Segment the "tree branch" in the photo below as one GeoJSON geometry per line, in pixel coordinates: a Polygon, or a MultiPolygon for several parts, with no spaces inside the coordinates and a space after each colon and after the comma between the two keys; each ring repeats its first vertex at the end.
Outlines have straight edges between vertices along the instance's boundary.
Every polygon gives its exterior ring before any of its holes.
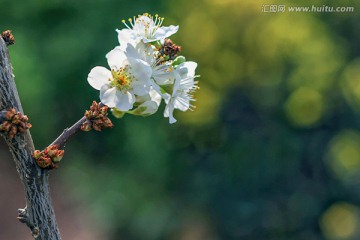
{"type": "MultiPolygon", "coordinates": [[[[91,105],[90,110],[86,111],[85,116],[78,120],[74,125],[69,128],[66,128],[60,136],[53,142],[49,145],[56,145],[59,149],[63,149],[68,140],[78,132],[81,130],[88,131],[92,129],[99,131],[101,131],[101,129],[114,127],[113,125],[107,116],[108,107],[101,103],[97,103],[94,101],[91,105]]],[[[1,118],[1,113],[0,116],[1,118]]]]}
{"type": "MultiPolygon", "coordinates": [[[[16,166],[19,175],[24,187],[26,202],[27,207],[19,210],[19,220],[27,224],[36,240],[60,240],[61,238],[57,225],[49,191],[48,171],[39,168],[32,157],[34,150],[34,145],[29,130],[26,130],[25,133],[17,134],[12,140],[7,134],[1,134],[4,138],[9,148],[16,166]]],[[[14,108],[23,114],[23,111],[15,83],[7,47],[3,39],[4,38],[0,38],[0,110],[5,110],[10,108],[14,108]]]]}
{"type": "Polygon", "coordinates": [[[80,119],[73,125],[69,128],[67,128],[63,131],[61,135],[60,135],[49,145],[57,145],[59,149],[63,149],[68,140],[78,132],[80,131],[82,125],[86,122],[87,118],[85,116],[80,119]]]}
{"type": "MultiPolygon", "coordinates": [[[[14,120],[13,124],[17,124],[19,118],[22,122],[19,128],[22,133],[19,133],[16,128],[9,135],[9,132],[0,132],[0,134],[6,141],[12,154],[17,170],[24,186],[27,207],[18,210],[18,220],[23,223],[26,223],[30,229],[34,238],[40,240],[60,240],[61,238],[57,225],[49,191],[49,185],[48,176],[50,167],[46,167],[50,164],[39,164],[46,158],[41,158],[41,154],[54,154],[55,149],[62,149],[71,137],[81,130],[86,131],[94,130],[99,131],[105,128],[111,128],[113,125],[107,116],[108,107],[101,103],[93,102],[89,110],[85,112],[85,116],[80,119],[72,126],[64,130],[62,134],[44,151],[35,151],[34,145],[29,130],[26,130],[32,125],[27,123],[28,118],[23,116],[23,111],[15,83],[7,47],[15,42],[11,32],[5,31],[0,39],[0,124],[5,123],[10,119],[14,120]],[[38,155],[35,162],[34,151],[38,155]],[[16,115],[13,119],[9,113],[10,114],[16,115]],[[43,166],[45,169],[38,167],[43,166]]],[[[53,165],[56,159],[50,155],[44,157],[52,157],[53,165]]],[[[63,151],[56,150],[59,154],[63,155],[63,151]]],[[[61,158],[56,161],[60,161],[61,158]]]]}
{"type": "Polygon", "coordinates": [[[0,110],[0,123],[4,122],[6,119],[6,113],[7,111],[6,110],[2,110],[1,112],[0,110]]]}

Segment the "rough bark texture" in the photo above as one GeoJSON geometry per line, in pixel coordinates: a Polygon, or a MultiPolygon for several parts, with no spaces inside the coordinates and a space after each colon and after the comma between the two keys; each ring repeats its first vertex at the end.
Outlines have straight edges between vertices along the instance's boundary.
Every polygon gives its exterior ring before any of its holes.
{"type": "MultiPolygon", "coordinates": [[[[40,169],[36,164],[31,155],[35,149],[33,143],[29,130],[26,133],[17,135],[12,139],[5,135],[3,136],[8,145],[16,166],[18,172],[24,187],[27,207],[23,210],[19,210],[19,220],[27,224],[31,230],[35,239],[40,240],[57,240],[61,239],[55,218],[55,216],[51,201],[48,178],[48,171],[40,169]]],[[[8,52],[5,42],[0,37],[0,110],[5,110],[12,107],[23,114],[23,111],[16,87],[8,52]]]]}

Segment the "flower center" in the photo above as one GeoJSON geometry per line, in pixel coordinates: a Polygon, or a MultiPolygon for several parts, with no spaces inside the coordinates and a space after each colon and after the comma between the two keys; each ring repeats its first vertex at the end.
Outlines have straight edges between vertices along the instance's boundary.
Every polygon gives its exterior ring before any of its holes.
{"type": "Polygon", "coordinates": [[[128,18],[129,24],[127,24],[125,20],[122,20],[123,24],[129,29],[131,30],[135,30],[141,32],[147,37],[151,37],[150,38],[154,35],[158,28],[160,28],[164,20],[164,18],[159,16],[158,14],[155,14],[155,16],[150,15],[152,14],[145,13],[142,15],[138,15],[138,17],[128,18]]]}
{"type": "Polygon", "coordinates": [[[111,69],[112,79],[108,79],[110,80],[110,84],[112,87],[116,87],[119,91],[127,90],[131,89],[130,83],[131,83],[134,77],[127,71],[127,66],[124,67],[117,70],[111,69]]]}

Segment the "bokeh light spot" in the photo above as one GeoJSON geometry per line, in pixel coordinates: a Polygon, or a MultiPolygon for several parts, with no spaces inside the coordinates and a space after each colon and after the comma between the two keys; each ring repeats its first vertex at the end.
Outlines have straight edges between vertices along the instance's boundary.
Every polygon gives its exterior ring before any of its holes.
{"type": "Polygon", "coordinates": [[[347,66],[344,72],[342,86],[345,97],[348,102],[355,110],[359,110],[360,106],[360,59],[357,59],[347,66]]]}
{"type": "Polygon", "coordinates": [[[318,91],[308,88],[300,88],[292,93],[288,100],[287,100],[285,104],[286,114],[293,124],[299,126],[303,127],[307,127],[313,125],[318,122],[322,115],[323,111],[323,99],[321,95],[318,91]]]}
{"type": "Polygon", "coordinates": [[[356,206],[346,203],[337,203],[328,208],[322,216],[320,220],[320,226],[323,233],[327,240],[342,240],[359,239],[355,237],[358,236],[359,220],[359,210],[356,206]]]}
{"type": "Polygon", "coordinates": [[[188,52],[192,52],[194,54],[203,53],[207,52],[213,48],[216,44],[218,33],[217,29],[216,24],[208,15],[202,14],[198,12],[195,12],[190,15],[187,18],[182,29],[184,29],[182,34],[187,37],[185,41],[181,41],[184,47],[188,52]],[[195,22],[197,26],[195,29],[193,26],[195,22]],[[201,38],[198,37],[201,36],[201,38]]]}
{"type": "Polygon", "coordinates": [[[358,132],[352,131],[347,130],[337,135],[330,143],[328,152],[327,157],[327,161],[333,173],[340,179],[345,181],[360,177],[360,135],[358,132]]]}
{"type": "Polygon", "coordinates": [[[188,124],[199,125],[210,124],[218,120],[218,113],[221,96],[218,92],[205,85],[200,84],[201,90],[196,93],[195,97],[197,100],[193,103],[196,107],[195,111],[180,112],[182,113],[174,116],[176,117],[178,116],[181,122],[188,124]]]}

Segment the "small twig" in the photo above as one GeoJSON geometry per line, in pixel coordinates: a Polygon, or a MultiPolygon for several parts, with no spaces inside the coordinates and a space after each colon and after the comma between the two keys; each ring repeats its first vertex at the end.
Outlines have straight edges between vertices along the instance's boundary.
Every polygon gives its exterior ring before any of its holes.
{"type": "Polygon", "coordinates": [[[38,227],[32,225],[29,220],[29,216],[27,211],[27,207],[23,208],[25,209],[18,209],[18,215],[17,219],[22,223],[25,223],[30,229],[34,238],[36,239],[39,235],[39,231],[40,232],[38,227]]]}
{"type": "Polygon", "coordinates": [[[58,149],[63,149],[68,140],[78,132],[81,130],[81,126],[86,122],[86,117],[84,116],[73,125],[71,127],[67,128],[49,145],[54,145],[58,146],[58,149]]]}
{"type": "Polygon", "coordinates": [[[27,208],[26,207],[23,209],[18,209],[18,215],[17,219],[22,223],[30,224],[29,223],[29,217],[27,212],[27,208]]]}
{"type": "MultiPolygon", "coordinates": [[[[65,129],[62,134],[57,137],[49,146],[53,146],[54,145],[58,147],[58,149],[63,149],[68,140],[78,132],[80,131],[84,123],[86,123],[88,120],[89,119],[85,116],[84,116],[79,120],[76,123],[70,127],[65,129]]],[[[100,108],[105,106],[104,104],[100,102],[98,105],[100,108]]]]}
{"type": "Polygon", "coordinates": [[[60,136],[46,148],[41,151],[36,149],[31,156],[35,159],[38,166],[43,169],[55,169],[59,167],[59,163],[64,155],[64,151],[63,149],[68,140],[78,132],[81,130],[84,131],[89,131],[93,129],[97,131],[101,131],[102,129],[114,127],[111,121],[108,117],[108,107],[100,103],[93,101],[92,105],[91,105],[89,110],[85,111],[84,117],[77,121],[74,125],[69,128],[66,128],[60,136]]]}

